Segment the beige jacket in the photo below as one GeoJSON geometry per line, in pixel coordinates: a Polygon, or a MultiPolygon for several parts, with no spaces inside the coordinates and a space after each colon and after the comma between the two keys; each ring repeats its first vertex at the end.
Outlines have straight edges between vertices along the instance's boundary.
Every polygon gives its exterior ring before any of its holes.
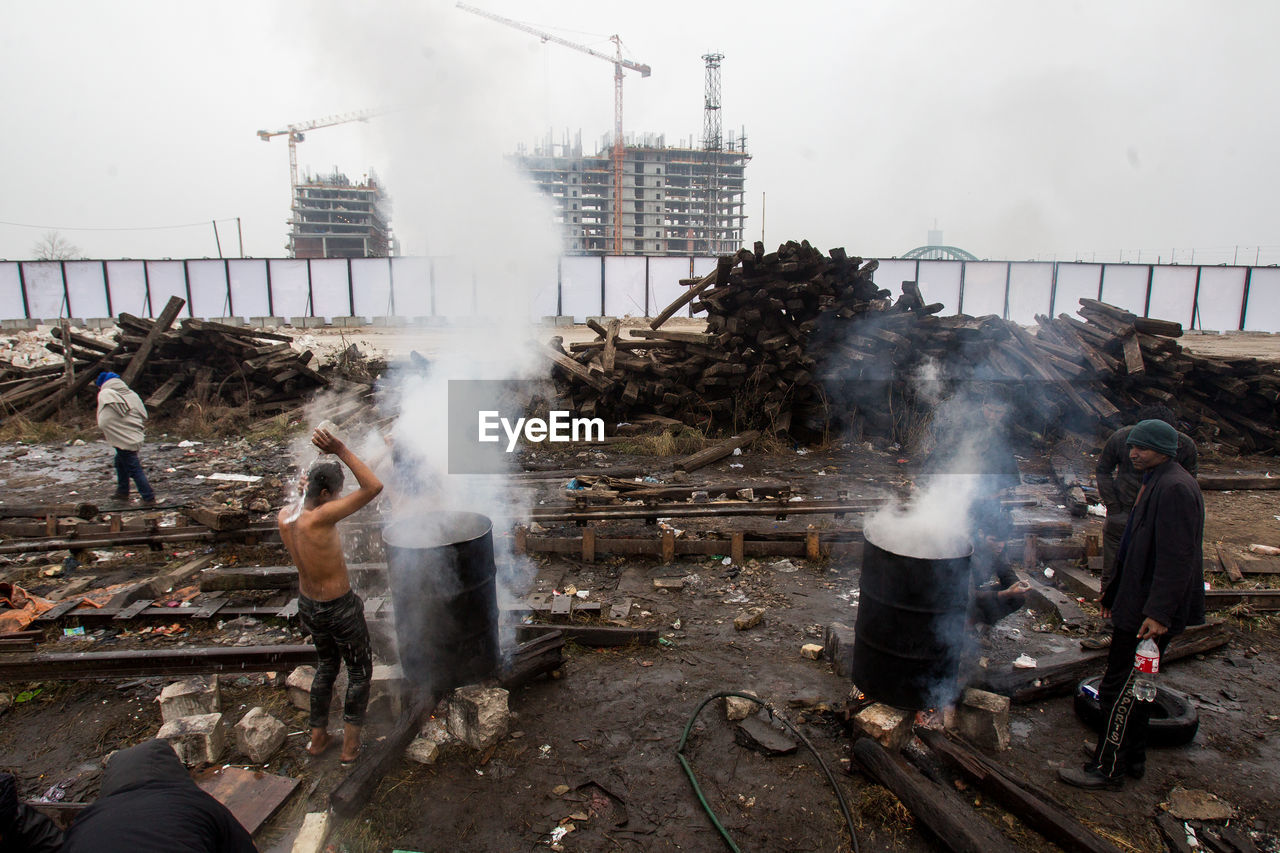
{"type": "Polygon", "coordinates": [[[144,442],[144,428],[148,413],[140,397],[119,378],[113,378],[103,384],[98,393],[97,421],[108,443],[117,449],[138,451],[144,442]]]}

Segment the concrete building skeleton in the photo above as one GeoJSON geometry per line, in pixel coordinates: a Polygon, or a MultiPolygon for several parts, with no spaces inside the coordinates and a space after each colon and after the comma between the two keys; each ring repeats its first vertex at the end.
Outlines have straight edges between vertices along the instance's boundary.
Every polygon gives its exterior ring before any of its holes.
{"type": "Polygon", "coordinates": [[[297,258],[351,258],[386,257],[393,253],[393,238],[389,221],[389,198],[372,173],[361,184],[354,184],[343,174],[336,171],[328,176],[305,175],[295,189],[288,246],[290,256],[297,258]]]}
{"type": "MultiPolygon", "coordinates": [[[[744,172],[749,158],[743,137],[735,141],[731,131],[725,150],[707,150],[690,147],[666,147],[662,136],[647,133],[637,146],[628,135],[623,168],[623,254],[658,256],[712,256],[735,252],[744,242],[744,172]]],[[[610,139],[606,139],[596,154],[583,155],[580,133],[573,145],[542,142],[531,155],[520,151],[511,158],[555,204],[567,255],[611,255],[614,243],[614,186],[610,139]]]]}

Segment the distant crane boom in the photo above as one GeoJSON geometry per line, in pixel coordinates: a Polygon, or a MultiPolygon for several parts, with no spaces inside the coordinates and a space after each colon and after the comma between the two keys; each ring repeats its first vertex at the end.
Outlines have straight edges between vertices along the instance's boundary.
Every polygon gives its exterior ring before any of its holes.
{"type": "Polygon", "coordinates": [[[622,254],[622,222],[623,216],[622,183],[624,154],[623,129],[623,68],[641,73],[642,78],[651,75],[650,65],[630,61],[622,58],[621,38],[616,34],[609,37],[615,48],[615,55],[611,56],[605,53],[560,37],[525,24],[458,1],[456,7],[535,36],[546,42],[553,42],[614,64],[614,135],[612,155],[614,186],[614,254],[622,254]]]}
{"type": "Polygon", "coordinates": [[[298,179],[296,144],[304,140],[306,131],[343,124],[355,121],[363,121],[390,111],[386,108],[374,108],[333,115],[318,119],[288,124],[285,129],[275,131],[259,130],[255,133],[263,142],[268,142],[275,136],[288,135],[291,187],[291,208],[295,201],[298,179]]]}

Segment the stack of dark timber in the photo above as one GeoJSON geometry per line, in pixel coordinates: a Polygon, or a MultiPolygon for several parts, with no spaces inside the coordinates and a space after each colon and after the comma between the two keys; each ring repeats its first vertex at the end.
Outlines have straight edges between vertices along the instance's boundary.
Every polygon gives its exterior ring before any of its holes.
{"type": "Polygon", "coordinates": [[[312,353],[293,350],[288,335],[193,319],[183,320],[177,329],[172,326],[186,301],[174,296],[155,321],[121,312],[116,321],[120,329],[114,345],[71,333],[66,326],[52,330],[48,349],[65,357],[64,365],[26,370],[0,364],[0,407],[6,415],[17,413],[32,420],[43,420],[79,394],[103,370],[115,372],[141,396],[149,408],[162,410],[188,399],[238,406],[250,405],[255,414],[266,415],[296,407],[310,391],[329,384],[329,379],[311,367],[312,353]]]}
{"type": "Polygon", "coordinates": [[[1143,318],[1094,300],[1081,300],[1080,317],[1040,318],[1034,331],[997,317],[937,316],[943,305],[926,303],[915,282],[903,282],[898,298],[871,282],[876,265],[834,248],[826,257],[807,243],[791,242],[766,255],[762,243],[721,258],[713,274],[684,282],[690,289],[649,324],[623,337],[618,321],[591,324],[599,339],[563,348],[554,338],[547,350],[563,401],[575,412],[621,423],[652,412],[702,428],[737,430],[755,428],[788,433],[800,440],[816,440],[838,432],[905,442],[927,416],[933,402],[971,383],[982,383],[1009,408],[1007,421],[1016,433],[1054,437],[1068,432],[1091,443],[1146,403],[1168,404],[1196,436],[1241,451],[1280,450],[1280,365],[1254,360],[1191,355],[1173,339],[1183,334],[1178,323],[1143,318]],[[708,318],[705,332],[665,331],[662,324],[687,304],[708,318]]]}

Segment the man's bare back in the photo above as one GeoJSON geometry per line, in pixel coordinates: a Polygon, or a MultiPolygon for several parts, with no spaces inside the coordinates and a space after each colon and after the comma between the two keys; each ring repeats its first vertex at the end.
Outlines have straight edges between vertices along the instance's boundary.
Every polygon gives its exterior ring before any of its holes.
{"type": "Polygon", "coordinates": [[[282,540],[298,568],[301,595],[316,601],[330,601],[347,593],[350,589],[348,572],[336,523],[374,500],[382,489],[382,484],[372,471],[341,442],[325,430],[316,429],[312,437],[313,444],[323,452],[333,454],[350,468],[360,487],[350,494],[340,497],[327,488],[308,496],[296,518],[291,507],[286,507],[278,514],[278,524],[282,540]]]}

